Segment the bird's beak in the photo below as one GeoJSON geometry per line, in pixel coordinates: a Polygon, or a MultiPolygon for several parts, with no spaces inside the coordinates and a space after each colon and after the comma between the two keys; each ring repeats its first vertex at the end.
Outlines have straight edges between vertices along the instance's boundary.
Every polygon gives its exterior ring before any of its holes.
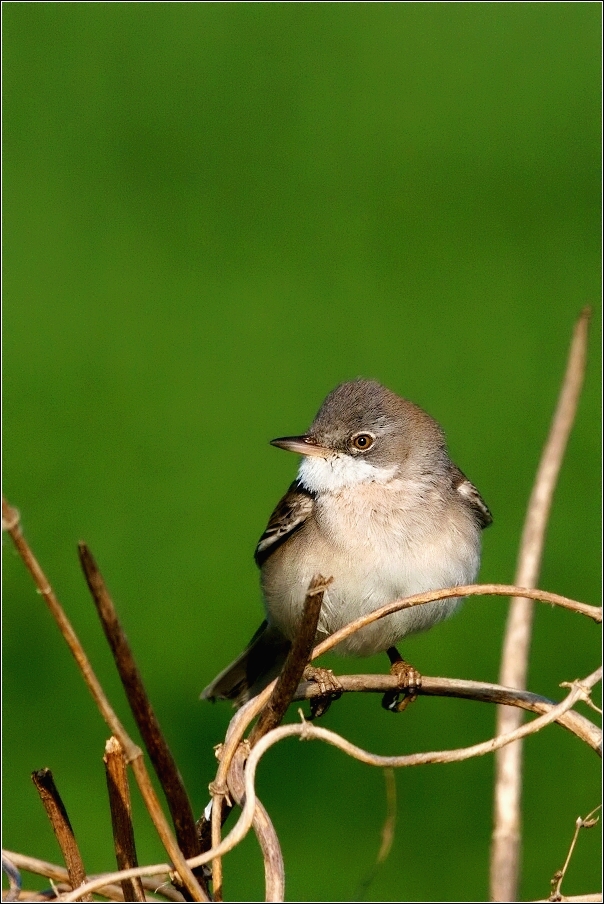
{"type": "Polygon", "coordinates": [[[279,448],[306,456],[320,457],[324,458],[329,457],[333,451],[320,445],[310,436],[304,435],[302,436],[284,437],[271,440],[271,445],[275,446],[279,448]]]}

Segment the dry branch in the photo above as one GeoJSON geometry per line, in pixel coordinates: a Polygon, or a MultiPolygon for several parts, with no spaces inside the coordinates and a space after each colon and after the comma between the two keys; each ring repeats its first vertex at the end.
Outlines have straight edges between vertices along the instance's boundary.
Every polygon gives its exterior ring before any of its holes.
{"type": "MultiPolygon", "coordinates": [[[[66,869],[56,864],[16,852],[3,849],[3,858],[7,858],[12,863],[21,870],[45,877],[56,883],[69,884],[69,877],[66,869]]],[[[178,902],[184,902],[184,898],[169,882],[169,878],[166,873],[165,877],[159,876],[152,879],[144,876],[141,881],[146,889],[167,900],[178,902]]],[[[122,889],[119,885],[108,884],[98,889],[98,893],[113,900],[119,901],[124,900],[122,889]]],[[[97,878],[97,875],[90,875],[90,879],[97,878]]]]}
{"type": "MultiPolygon", "coordinates": [[[[68,646],[102,716],[112,732],[119,740],[131,765],[149,813],[164,845],[188,891],[196,901],[208,901],[208,896],[201,888],[186,862],[175,840],[161,807],[142,758],[142,751],[131,739],[112,708],[77,636],[72,626],[21,531],[19,514],[3,497],[2,504],[3,527],[9,534],[16,548],[50,610],[68,646]]],[[[167,865],[164,871],[170,871],[173,867],[167,865]]]]}
{"type": "MultiPolygon", "coordinates": [[[[331,581],[317,574],[311,582],[306,595],[300,627],[279,676],[273,684],[273,689],[248,739],[249,745],[253,746],[263,735],[279,725],[295,694],[312,651],[325,589],[331,581]]],[[[267,894],[278,895],[282,894],[282,858],[276,835],[269,820],[270,830],[267,824],[268,816],[265,811],[256,827],[264,857],[267,882],[267,894]],[[274,851],[275,843],[279,849],[278,856],[274,851]]],[[[222,827],[232,808],[232,803],[224,801],[228,796],[226,784],[217,780],[209,786],[212,795],[211,816],[211,844],[201,842],[203,850],[219,846],[222,827]]],[[[216,901],[222,901],[222,866],[220,857],[212,862],[213,895],[216,901]]],[[[200,837],[205,840],[208,836],[207,819],[204,814],[199,824],[200,837]]],[[[240,794],[234,794],[236,802],[240,804],[243,793],[242,783],[233,781],[236,787],[241,786],[240,794]]],[[[280,900],[280,897],[271,897],[266,900],[280,900]]]]}
{"type": "MultiPolygon", "coordinates": [[[[118,869],[127,869],[138,865],[132,821],[131,803],[127,775],[126,765],[122,749],[117,738],[112,736],[106,743],[104,759],[109,799],[115,850],[118,869]]],[[[122,886],[125,900],[135,902],[145,901],[145,897],[141,882],[139,878],[123,881],[122,886]]]]}
{"type": "MultiPolygon", "coordinates": [[[[556,703],[547,698],[527,691],[521,691],[488,683],[426,676],[422,674],[422,687],[417,690],[418,696],[429,696],[450,697],[517,707],[523,710],[540,714],[548,712],[556,703]]],[[[382,693],[398,688],[397,677],[389,674],[377,675],[338,675],[337,679],[344,693],[359,692],[382,693]]],[[[557,722],[591,747],[598,755],[602,757],[602,730],[584,716],[574,711],[570,711],[560,716],[557,722]]],[[[311,699],[321,693],[316,682],[302,682],[296,693],[294,700],[311,699]]]]}
{"type": "MultiPolygon", "coordinates": [[[[148,753],[165,795],[172,819],[178,844],[187,859],[201,852],[192,809],[183,781],[150,702],[129,644],[99,568],[87,545],[81,541],[77,546],[81,565],[132,712],[148,753]]],[[[207,895],[205,880],[201,874],[197,878],[207,895]]]]}
{"type": "MultiPolygon", "coordinates": [[[[590,308],[584,308],[575,326],[565,374],[556,410],[537,472],[529,503],[521,541],[515,583],[524,587],[534,587],[538,580],[548,520],[555,487],[578,404],[585,373],[590,308]]],[[[516,901],[520,863],[520,810],[522,779],[522,746],[518,744],[506,748],[497,755],[494,797],[494,820],[490,872],[491,901],[516,901]]],[[[501,684],[524,689],[526,684],[534,606],[528,597],[515,595],[511,602],[505,634],[499,679],[501,684]]],[[[522,717],[519,711],[505,708],[498,711],[497,730],[499,734],[509,733],[520,725],[522,717]]]]}
{"type": "MultiPolygon", "coordinates": [[[[45,768],[32,773],[32,780],[39,794],[64,858],[68,873],[70,884],[74,890],[86,882],[86,874],[82,859],[69,818],[50,769],[45,768]]],[[[93,901],[92,896],[82,896],[83,901],[93,901]]]]}
{"type": "Polygon", "coordinates": [[[287,709],[294,696],[312,652],[325,589],[332,579],[326,579],[319,574],[312,579],[307,592],[300,627],[282,670],[276,682],[273,692],[250,735],[249,742],[252,747],[265,734],[280,724],[287,709]]]}
{"type": "Polygon", "coordinates": [[[18,869],[8,856],[3,851],[2,858],[2,869],[9,881],[9,891],[3,897],[3,901],[10,902],[19,900],[22,884],[21,877],[18,869]]]}

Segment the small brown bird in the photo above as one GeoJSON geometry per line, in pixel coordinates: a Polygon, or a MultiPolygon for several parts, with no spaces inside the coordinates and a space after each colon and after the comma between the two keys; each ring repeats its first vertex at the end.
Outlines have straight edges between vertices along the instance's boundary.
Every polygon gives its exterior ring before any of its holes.
{"type": "MultiPolygon", "coordinates": [[[[260,570],[267,617],[242,654],[202,692],[203,699],[232,699],[237,706],[259,693],[280,671],[299,625],[307,590],[314,574],[334,577],[325,592],[317,632],[317,642],[361,616],[398,599],[418,593],[473,582],[480,566],[481,530],[492,522],[491,514],[476,488],[449,458],[442,428],[428,413],[374,381],[359,379],[341,384],[328,395],[306,435],[274,439],[272,445],[303,455],[297,477],[274,511],[256,549],[255,558],[260,570]]],[[[365,656],[387,650],[393,663],[398,655],[395,645],[406,636],[426,630],[456,612],[462,600],[450,598],[395,613],[365,627],[338,645],[338,653],[365,656]]]]}

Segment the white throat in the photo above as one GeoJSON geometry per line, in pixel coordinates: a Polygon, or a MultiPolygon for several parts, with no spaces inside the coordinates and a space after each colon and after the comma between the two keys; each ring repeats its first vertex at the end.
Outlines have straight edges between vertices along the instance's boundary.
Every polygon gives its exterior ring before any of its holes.
{"type": "Polygon", "coordinates": [[[360,484],[373,482],[386,483],[394,477],[397,470],[397,465],[385,468],[377,467],[361,458],[355,458],[344,453],[335,453],[328,458],[322,458],[314,456],[304,456],[300,465],[298,477],[305,488],[314,493],[329,492],[336,492],[344,488],[360,484]]]}

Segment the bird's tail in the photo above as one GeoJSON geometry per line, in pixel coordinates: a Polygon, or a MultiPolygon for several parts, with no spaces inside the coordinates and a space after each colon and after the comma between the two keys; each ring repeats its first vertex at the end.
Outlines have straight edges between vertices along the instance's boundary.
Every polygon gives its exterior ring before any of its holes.
{"type": "Polygon", "coordinates": [[[219,674],[202,692],[201,698],[213,701],[217,699],[228,699],[233,701],[235,707],[239,707],[262,691],[280,672],[289,651],[291,644],[278,629],[264,621],[242,654],[219,674]]]}

